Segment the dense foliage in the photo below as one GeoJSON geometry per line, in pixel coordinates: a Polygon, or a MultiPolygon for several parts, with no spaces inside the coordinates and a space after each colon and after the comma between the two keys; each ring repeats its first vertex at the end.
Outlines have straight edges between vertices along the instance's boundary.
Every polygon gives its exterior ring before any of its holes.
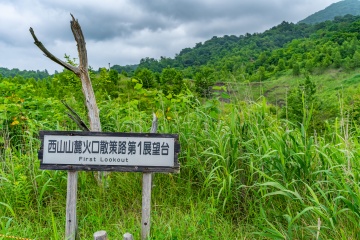
{"type": "MultiPolygon", "coordinates": [[[[116,68],[89,71],[99,107],[103,132],[149,132],[153,112],[159,119],[159,133],[179,133],[181,148],[179,159],[182,168],[179,174],[155,175],[152,200],[152,239],[356,239],[360,228],[359,140],[360,108],[360,78],[358,71],[360,66],[359,17],[348,16],[314,25],[283,23],[264,33],[239,37],[229,36],[214,38],[191,49],[185,49],[174,59],[146,59],[128,75],[123,68],[121,75],[116,68]]],[[[86,113],[79,79],[71,72],[66,70],[45,78],[21,75],[0,77],[0,235],[44,239],[63,239],[65,221],[66,171],[40,171],[37,156],[39,147],[38,130],[74,130],[79,129],[66,114],[66,109],[60,101],[64,100],[85,120],[86,113]]],[[[99,186],[92,172],[81,172],[79,178],[78,217],[79,232],[82,239],[90,239],[95,231],[105,229],[113,240],[128,231],[138,236],[140,231],[141,187],[141,173],[111,173],[104,186],[99,186]]]]}
{"type": "MultiPolygon", "coordinates": [[[[156,174],[154,182],[152,221],[152,239],[233,239],[256,238],[293,239],[354,239],[360,230],[359,167],[358,123],[354,121],[359,115],[359,111],[347,111],[351,105],[341,98],[342,104],[337,105],[338,118],[325,126],[325,131],[317,134],[310,130],[316,101],[315,85],[308,76],[289,95],[288,120],[279,118],[277,110],[262,97],[259,102],[249,102],[232,99],[230,103],[221,102],[216,98],[206,100],[197,97],[189,89],[194,86],[185,87],[177,94],[164,94],[162,89],[146,88],[139,80],[128,78],[102,68],[98,74],[92,73],[92,79],[100,109],[103,131],[140,132],[149,131],[152,118],[151,113],[155,112],[159,119],[159,133],[179,133],[181,145],[180,161],[182,166],[180,174],[168,175],[156,174]],[[302,108],[304,112],[289,112],[302,108]]],[[[66,115],[66,110],[59,100],[66,100],[82,117],[86,116],[78,79],[70,72],[65,70],[51,78],[38,80],[15,77],[0,79],[0,118],[1,122],[0,155],[0,233],[9,236],[62,239],[65,221],[66,171],[40,171],[36,153],[39,147],[38,133],[39,129],[52,130],[74,130],[78,128],[66,115]]],[[[107,187],[98,185],[92,173],[81,172],[79,179],[78,215],[80,238],[89,239],[96,230],[106,229],[110,237],[115,239],[127,231],[139,235],[141,199],[141,175],[132,173],[113,173],[109,175],[107,187]]],[[[169,75],[176,77],[179,73],[174,69],[167,68],[159,81],[167,81],[169,75]]],[[[201,79],[206,78],[209,69],[203,69],[201,79]]],[[[360,99],[359,88],[352,94],[360,99]]]]}

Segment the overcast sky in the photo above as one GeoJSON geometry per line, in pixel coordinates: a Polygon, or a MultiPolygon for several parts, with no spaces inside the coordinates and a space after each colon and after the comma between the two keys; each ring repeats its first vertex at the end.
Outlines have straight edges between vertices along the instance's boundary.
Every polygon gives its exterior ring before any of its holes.
{"type": "Polygon", "coordinates": [[[196,43],[206,41],[214,36],[233,35],[239,36],[247,33],[262,32],[284,21],[295,23],[316,12],[340,0],[177,0],[80,0],[0,0],[0,67],[15,68],[31,70],[42,70],[46,69],[52,74],[56,69],[61,72],[62,68],[45,57],[42,53],[33,43],[29,28],[33,28],[39,40],[56,56],[62,59],[65,54],[77,59],[77,48],[70,27],[70,12],[79,21],[86,39],[88,54],[89,65],[96,69],[116,64],[120,65],[137,64],[141,58],[150,57],[158,59],[162,56],[173,58],[181,49],[188,47],[194,47],[196,43]]]}

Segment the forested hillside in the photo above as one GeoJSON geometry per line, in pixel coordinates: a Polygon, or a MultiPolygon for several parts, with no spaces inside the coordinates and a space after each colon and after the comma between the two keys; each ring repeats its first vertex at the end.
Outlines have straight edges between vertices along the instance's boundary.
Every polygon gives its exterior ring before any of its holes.
{"type": "Polygon", "coordinates": [[[281,24],[270,29],[262,33],[258,33],[242,35],[238,37],[233,35],[231,36],[226,35],[222,37],[215,37],[203,43],[197,43],[194,48],[186,48],[176,55],[174,59],[163,57],[158,60],[148,58],[140,60],[139,68],[147,68],[154,72],[161,72],[162,68],[171,67],[184,70],[189,76],[201,66],[208,66],[214,68],[217,72],[223,70],[232,72],[236,70],[245,63],[253,62],[261,52],[266,51],[270,52],[283,46],[294,39],[308,37],[315,31],[313,26],[303,24],[299,25],[286,22],[282,22],[281,24]]]}
{"type": "Polygon", "coordinates": [[[299,23],[303,23],[312,24],[323,22],[328,20],[332,20],[336,17],[339,17],[344,16],[349,14],[352,15],[356,16],[360,15],[360,4],[359,0],[343,0],[336,3],[331,4],[331,5],[324,9],[311,15],[304,19],[299,22],[299,23]]]}
{"type": "Polygon", "coordinates": [[[258,81],[267,79],[286,69],[293,69],[295,76],[302,71],[315,72],[330,68],[337,68],[354,69],[358,55],[360,17],[348,15],[344,17],[339,17],[332,21],[327,21],[313,25],[289,23],[285,22],[262,33],[248,34],[244,36],[231,36],[215,37],[203,43],[199,43],[193,48],[185,48],[173,59],[163,57],[159,60],[148,58],[141,60],[138,69],[146,68],[154,73],[159,73],[164,69],[168,67],[181,70],[185,77],[192,78],[205,67],[212,69],[214,78],[218,81],[258,81]]]}

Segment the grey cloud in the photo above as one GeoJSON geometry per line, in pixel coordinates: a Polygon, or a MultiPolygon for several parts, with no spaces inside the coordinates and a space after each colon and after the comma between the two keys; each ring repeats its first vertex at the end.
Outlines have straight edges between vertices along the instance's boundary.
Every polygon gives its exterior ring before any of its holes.
{"type": "MultiPolygon", "coordinates": [[[[228,20],[228,24],[225,23],[221,30],[214,23],[213,34],[221,34],[230,28],[229,26],[234,26],[233,22],[239,23],[239,29],[245,25],[239,20],[246,19],[255,19],[255,21],[248,23],[246,32],[258,31],[258,29],[263,30],[262,26],[259,27],[258,22],[263,21],[270,18],[272,23],[279,23],[283,20],[288,20],[277,12],[290,12],[283,9],[288,9],[293,5],[301,1],[289,1],[281,0],[273,1],[263,0],[233,1],[229,0],[217,1],[194,1],[186,0],[182,1],[146,0],[135,0],[121,4],[114,4],[113,8],[109,12],[109,7],[95,7],[94,4],[86,4],[82,5],[64,1],[49,2],[49,6],[53,8],[59,7],[68,8],[72,7],[74,16],[79,19],[82,27],[88,38],[100,41],[113,38],[119,36],[126,38],[130,37],[138,31],[145,29],[149,29],[152,31],[171,29],[181,24],[187,24],[192,25],[195,21],[202,24],[194,24],[198,26],[197,31],[191,31],[199,37],[205,37],[212,28],[211,24],[219,21],[228,20]]],[[[54,33],[53,38],[58,37],[60,33],[63,34],[68,30],[61,28],[47,29],[49,33],[54,33]]],[[[234,27],[231,33],[237,35],[245,33],[240,30],[236,33],[234,27]]],[[[65,38],[70,41],[69,34],[61,36],[69,36],[65,38]]],[[[57,20],[60,21],[67,21],[67,18],[57,20]]]]}
{"type": "Polygon", "coordinates": [[[283,1],[254,0],[238,1],[229,0],[217,1],[208,0],[198,1],[193,1],[189,0],[183,1],[171,1],[155,0],[151,1],[143,0],[134,0],[138,5],[146,11],[153,12],[180,20],[183,22],[198,20],[222,18],[226,17],[229,18],[235,18],[247,16],[254,14],[262,16],[265,13],[274,14],[274,10],[282,9],[280,8],[287,3],[294,3],[292,2],[283,0],[283,1]]]}
{"type": "Polygon", "coordinates": [[[172,24],[164,18],[147,15],[140,16],[142,18],[137,20],[125,19],[118,18],[115,16],[103,16],[101,13],[96,12],[89,14],[91,18],[87,16],[78,16],[83,17],[80,22],[83,29],[88,35],[92,39],[100,41],[102,40],[111,39],[115,37],[122,37],[127,38],[134,34],[138,31],[145,29],[149,29],[152,31],[156,31],[160,29],[168,29],[174,26],[174,24],[172,24]]]}
{"type": "Polygon", "coordinates": [[[152,57],[157,58],[161,56],[172,57],[183,48],[192,47],[198,42],[204,42],[213,36],[234,35],[241,35],[247,33],[261,32],[284,21],[296,22],[338,0],[324,0],[320,1],[308,0],[180,0],[104,0],[100,2],[96,0],[34,0],[30,1],[16,0],[1,0],[0,7],[7,6],[9,10],[3,11],[0,17],[0,66],[30,69],[43,69],[44,63],[48,69],[60,69],[54,63],[42,56],[41,52],[35,46],[28,30],[32,26],[38,37],[51,52],[60,58],[66,53],[76,57],[76,45],[70,27],[70,12],[78,19],[85,36],[89,53],[89,64],[95,68],[106,66],[110,62],[114,64],[129,64],[138,63],[142,57],[152,57]]]}

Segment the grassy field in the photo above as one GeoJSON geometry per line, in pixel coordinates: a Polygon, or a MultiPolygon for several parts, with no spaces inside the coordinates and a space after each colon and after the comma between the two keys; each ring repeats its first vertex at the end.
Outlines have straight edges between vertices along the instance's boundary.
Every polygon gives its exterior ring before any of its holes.
{"type": "MultiPolygon", "coordinates": [[[[295,76],[292,75],[291,71],[287,71],[274,78],[259,82],[244,83],[238,82],[229,82],[227,87],[235,98],[242,100],[256,101],[263,96],[266,96],[268,102],[272,104],[280,107],[285,105],[287,95],[291,89],[296,87],[304,81],[305,75],[295,76]]],[[[327,99],[332,96],[335,96],[342,92],[354,91],[360,84],[360,75],[355,71],[348,72],[338,69],[332,69],[325,72],[326,73],[310,75],[310,79],[317,85],[317,92],[322,99],[327,99]]]]}
{"type": "MultiPolygon", "coordinates": [[[[201,102],[189,94],[175,99],[167,99],[162,96],[154,97],[148,92],[142,92],[141,98],[152,98],[151,106],[156,106],[152,109],[159,117],[159,133],[179,133],[181,145],[180,161],[181,169],[180,174],[155,174],[152,199],[152,218],[151,239],[357,239],[360,231],[359,138],[360,128],[338,109],[339,117],[327,125],[326,131],[315,134],[308,134],[306,122],[301,126],[279,118],[265,98],[258,97],[255,93],[260,92],[260,85],[250,84],[252,90],[239,88],[237,98],[230,103],[224,103],[214,99],[201,102]]],[[[66,117],[59,101],[52,98],[30,97],[25,94],[34,94],[26,90],[11,95],[4,91],[1,108],[5,110],[1,115],[2,123],[0,147],[0,235],[0,239],[9,239],[3,235],[35,239],[64,239],[67,172],[62,171],[40,171],[37,156],[39,147],[38,130],[69,130],[77,128],[66,117]],[[15,101],[15,95],[24,101],[15,101]],[[18,113],[16,119],[12,113],[18,113]]],[[[130,232],[139,240],[141,213],[141,173],[111,173],[107,179],[107,186],[99,186],[92,172],[80,172],[78,191],[78,226],[81,239],[91,239],[94,231],[107,230],[110,239],[120,239],[125,232],[130,232]]],[[[136,132],[149,132],[152,116],[147,112],[139,110],[142,101],[131,101],[126,105],[120,105],[116,99],[104,99],[99,102],[103,131],[136,132]]],[[[326,75],[311,77],[319,87],[319,94],[325,96],[328,92],[322,86],[333,89],[358,83],[359,77],[355,74],[348,74],[335,71],[326,75]]],[[[270,81],[262,84],[262,90],[270,102],[282,97],[286,87],[282,87],[288,80],[288,74],[275,81],[270,81]]],[[[21,89],[3,81],[2,88],[21,89]]],[[[82,104],[70,99],[70,104],[82,104]]]]}

